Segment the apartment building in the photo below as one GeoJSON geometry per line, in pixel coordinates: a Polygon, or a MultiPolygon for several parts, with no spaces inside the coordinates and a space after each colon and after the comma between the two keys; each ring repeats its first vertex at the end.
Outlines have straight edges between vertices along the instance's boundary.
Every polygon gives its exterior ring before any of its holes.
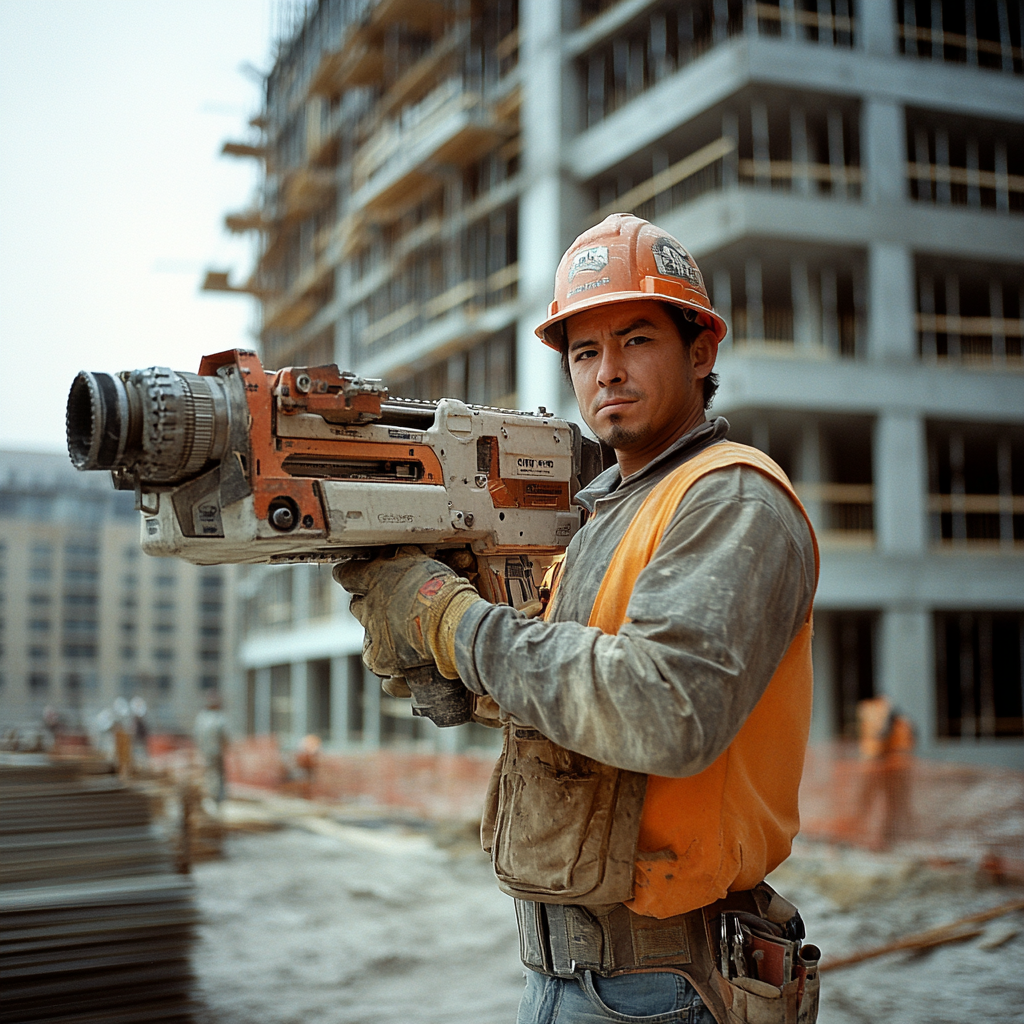
{"type": "Polygon", "coordinates": [[[119,698],[142,697],[147,706],[146,720],[151,730],[190,733],[194,719],[209,693],[225,690],[235,648],[231,567],[197,567],[175,560],[143,556],[139,541],[139,518],[132,493],[113,491],[108,473],[78,473],[65,455],[0,451],[0,730],[39,727],[45,708],[54,708],[68,727],[94,732],[96,715],[119,698]]]}
{"type": "MultiPolygon", "coordinates": [[[[224,151],[265,161],[264,187],[251,208],[227,217],[229,229],[259,232],[259,259],[245,286],[211,272],[207,287],[254,293],[263,306],[262,348],[267,366],[331,361],[386,382],[395,394],[576,413],[553,354],[535,340],[558,258],[577,232],[612,211],[633,211],[680,237],[696,257],[730,332],[718,359],[722,385],[714,411],[729,418],[735,438],[765,449],[793,477],[820,533],[823,571],[816,606],[816,738],[850,734],[858,698],[886,693],[915,721],[923,753],[1017,764],[1024,749],[1022,690],[1024,655],[1024,60],[1018,0],[562,0],[319,0],[280,48],[251,138],[224,151]]],[[[295,736],[315,728],[338,744],[438,738],[365,680],[357,658],[361,634],[320,569],[275,567],[250,571],[242,661],[248,672],[249,728],[295,736]]]]}

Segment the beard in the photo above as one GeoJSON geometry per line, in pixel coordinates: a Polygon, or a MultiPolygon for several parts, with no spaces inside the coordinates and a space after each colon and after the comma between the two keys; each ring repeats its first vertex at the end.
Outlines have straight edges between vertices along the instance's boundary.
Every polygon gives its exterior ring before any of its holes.
{"type": "Polygon", "coordinates": [[[650,425],[646,424],[636,428],[630,429],[613,422],[599,437],[602,442],[613,449],[617,450],[633,448],[645,442],[651,435],[650,425]]]}
{"type": "MultiPolygon", "coordinates": [[[[613,415],[600,433],[594,431],[602,442],[613,449],[628,449],[643,443],[648,440],[652,432],[651,423],[638,424],[628,428],[617,421],[618,417],[613,415]]],[[[618,388],[614,390],[615,397],[628,398],[640,401],[647,397],[644,392],[636,388],[618,388]]],[[[611,397],[605,394],[604,398],[611,397]]]]}

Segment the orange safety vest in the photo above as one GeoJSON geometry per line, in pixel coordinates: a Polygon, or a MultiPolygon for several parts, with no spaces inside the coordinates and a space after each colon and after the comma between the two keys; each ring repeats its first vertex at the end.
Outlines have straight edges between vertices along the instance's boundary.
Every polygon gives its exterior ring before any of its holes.
{"type": "MultiPolygon", "coordinates": [[[[723,898],[728,891],[751,889],[790,855],[792,840],[799,829],[798,795],[810,725],[813,683],[811,657],[812,616],[809,607],[805,623],[783,657],[759,701],[727,749],[702,773],[681,779],[649,775],[640,821],[633,899],[625,904],[638,914],[659,918],[674,916],[723,898]]],[[[809,518],[782,469],[757,449],[730,442],[719,442],[698,453],[661,481],[646,498],[619,543],[598,592],[588,623],[614,635],[623,623],[636,579],[651,559],[684,494],[704,474],[735,465],[751,466],[780,485],[804,515],[814,544],[816,587],[819,561],[817,544],[809,518]]]]}

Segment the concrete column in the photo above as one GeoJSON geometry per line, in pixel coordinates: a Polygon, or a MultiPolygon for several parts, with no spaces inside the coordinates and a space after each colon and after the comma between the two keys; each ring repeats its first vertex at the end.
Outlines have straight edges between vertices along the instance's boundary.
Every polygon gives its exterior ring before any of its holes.
{"type": "Polygon", "coordinates": [[[797,37],[795,17],[794,0],[780,0],[780,25],[782,39],[793,40],[797,37]]]}
{"type": "Polygon", "coordinates": [[[523,70],[522,130],[524,187],[519,203],[519,296],[522,312],[517,323],[517,405],[528,410],[543,404],[554,412],[576,416],[576,408],[565,408],[558,354],[539,342],[533,328],[547,316],[555,271],[563,251],[588,224],[591,203],[561,168],[561,145],[577,128],[567,120],[577,106],[568,92],[573,88],[573,69],[564,62],[561,49],[561,24],[562,4],[551,0],[522,0],[520,7],[520,57],[523,70]]]}
{"type": "Polygon", "coordinates": [[[852,269],[852,279],[855,323],[854,330],[854,356],[858,359],[864,359],[867,345],[866,335],[867,321],[867,308],[866,285],[864,268],[862,264],[856,262],[852,269]]]}
{"type": "Polygon", "coordinates": [[[942,15],[942,0],[931,0],[931,25],[932,33],[930,45],[932,59],[938,61],[943,60],[943,41],[944,29],[942,15]]]}
{"type": "Polygon", "coordinates": [[[769,124],[766,103],[759,101],[753,101],[750,109],[755,183],[769,188],[771,184],[771,171],[769,131],[769,124]]]}
{"type": "Polygon", "coordinates": [[[712,35],[714,44],[717,45],[723,43],[727,40],[728,16],[728,4],[727,0],[713,0],[713,20],[712,35]]]}
{"type": "Polygon", "coordinates": [[[315,565],[292,565],[289,570],[292,574],[292,621],[295,626],[302,626],[309,620],[309,599],[311,575],[316,569],[315,565]]]}
{"type": "MultiPolygon", "coordinates": [[[[353,343],[350,330],[347,303],[342,308],[344,312],[339,314],[335,320],[334,333],[334,358],[338,365],[344,368],[357,367],[360,353],[356,351],[356,347],[353,343]]],[[[351,275],[349,271],[340,267],[335,270],[335,295],[347,295],[348,284],[347,280],[351,275]]]]}
{"type": "Polygon", "coordinates": [[[739,123],[736,111],[727,109],[723,114],[722,136],[733,141],[733,149],[727,153],[723,159],[722,180],[725,189],[735,186],[738,182],[739,123]]]}
{"type": "Polygon", "coordinates": [[[714,300],[714,308],[725,321],[729,332],[722,343],[722,348],[731,348],[733,337],[731,274],[728,268],[719,268],[714,271],[712,280],[714,300]]]}
{"type": "Polygon", "coordinates": [[[917,359],[917,344],[915,322],[914,280],[915,276],[913,254],[907,246],[891,243],[873,242],[868,251],[867,284],[868,358],[881,361],[892,360],[911,362],[917,359]]]}
{"type": "Polygon", "coordinates": [[[936,176],[936,200],[939,205],[950,205],[952,201],[951,194],[951,183],[948,177],[950,164],[949,143],[949,132],[944,128],[935,128],[935,146],[936,154],[935,158],[936,176]]]}
{"type": "Polygon", "coordinates": [[[885,696],[911,719],[917,730],[921,753],[933,746],[936,732],[936,716],[933,629],[932,617],[926,609],[898,607],[884,608],[879,625],[877,662],[876,692],[885,696]]]}
{"type": "Polygon", "coordinates": [[[843,115],[841,110],[831,106],[827,113],[827,129],[829,162],[832,181],[832,195],[839,198],[846,198],[848,193],[846,177],[845,148],[843,126],[843,115]]]}
{"type": "Polygon", "coordinates": [[[1007,0],[997,0],[997,9],[999,21],[1002,62],[1002,70],[1009,73],[1013,71],[1013,58],[1008,13],[1008,5],[1007,0]]]}
{"type": "MultiPolygon", "coordinates": [[[[946,273],[945,278],[945,296],[946,316],[955,322],[960,316],[960,285],[958,275],[954,273],[946,273]]],[[[959,360],[961,356],[961,335],[947,320],[947,355],[950,360],[959,360]]]]}
{"type": "Polygon", "coordinates": [[[967,44],[966,49],[967,63],[972,66],[977,65],[977,26],[975,0],[966,0],[965,7],[966,34],[967,44]]]}
{"type": "Polygon", "coordinates": [[[876,546],[881,553],[904,555],[922,555],[926,552],[928,532],[927,505],[927,446],[924,421],[918,415],[896,409],[882,412],[875,423],[873,444],[874,508],[876,546]]]}
{"type": "Polygon", "coordinates": [[[1005,364],[1006,358],[1006,348],[1005,325],[1002,321],[1006,314],[1004,302],[1003,287],[1002,281],[997,278],[992,278],[989,285],[989,294],[990,316],[994,321],[992,331],[992,359],[994,363],[1005,364]]]}
{"type": "Polygon", "coordinates": [[[838,356],[840,345],[838,310],[838,282],[835,267],[821,266],[819,270],[820,289],[821,331],[822,348],[831,356],[838,356]]]}
{"type": "Polygon", "coordinates": [[[825,527],[823,515],[824,508],[819,489],[822,480],[821,459],[820,424],[816,418],[805,417],[802,426],[802,433],[799,452],[799,483],[809,485],[800,497],[816,531],[820,533],[825,527]]]}
{"type": "Polygon", "coordinates": [[[979,180],[979,172],[980,166],[978,141],[976,137],[969,137],[966,146],[966,163],[968,175],[968,205],[975,208],[981,208],[981,198],[979,180]]]}
{"type": "Polygon", "coordinates": [[[880,56],[889,56],[895,54],[897,22],[895,0],[868,0],[868,2],[856,4],[857,30],[856,35],[861,49],[880,56]]]}
{"type": "Polygon", "coordinates": [[[833,616],[825,612],[815,616],[812,655],[814,679],[813,705],[810,737],[812,742],[823,742],[833,738],[835,717],[835,688],[833,654],[833,616]]]}
{"type": "MultiPolygon", "coordinates": [[[[652,177],[668,169],[670,162],[666,149],[659,147],[652,150],[652,177]]],[[[671,210],[671,188],[658,194],[654,200],[655,207],[654,214],[655,221],[671,210]]]]}
{"type": "Polygon", "coordinates": [[[891,99],[867,96],[861,108],[861,136],[862,168],[867,178],[863,191],[866,201],[873,204],[903,202],[907,195],[907,154],[904,107],[891,99]]]}
{"type": "Polygon", "coordinates": [[[746,313],[747,321],[746,340],[753,341],[761,341],[764,337],[764,329],[762,281],[762,268],[760,260],[756,257],[749,257],[745,265],[746,313]]]}
{"type": "Polygon", "coordinates": [[[744,31],[748,36],[755,37],[759,34],[759,27],[756,0],[744,0],[744,31]]]}
{"type": "Polygon", "coordinates": [[[770,455],[770,425],[768,420],[764,414],[760,414],[755,417],[752,423],[752,445],[766,455],[770,455]]]}
{"type": "Polygon", "coordinates": [[[271,671],[269,666],[264,666],[256,669],[255,678],[255,689],[254,728],[256,735],[266,735],[270,733],[271,710],[271,671]]]}
{"type": "Polygon", "coordinates": [[[793,188],[798,194],[807,195],[811,193],[811,184],[808,172],[809,156],[807,135],[806,112],[802,106],[793,106],[790,114],[791,160],[794,166],[793,188]]]}
{"type": "Polygon", "coordinates": [[[995,142],[994,149],[996,185],[996,196],[997,210],[1004,213],[1009,211],[1009,185],[1007,149],[1005,140],[1000,139],[995,142]]]}
{"type": "MultiPolygon", "coordinates": [[[[310,674],[308,661],[292,662],[290,675],[291,683],[292,721],[292,741],[296,744],[311,731],[309,725],[309,704],[310,674]]],[[[304,572],[296,582],[305,584],[307,576],[304,572]]]]}
{"type": "Polygon", "coordinates": [[[793,338],[795,348],[806,355],[814,346],[814,334],[812,330],[811,317],[810,281],[806,259],[802,258],[793,258],[790,265],[791,287],[793,314],[793,338]]]}
{"type": "MultiPolygon", "coordinates": [[[[380,748],[381,690],[380,679],[367,670],[362,670],[362,684],[364,692],[364,704],[363,745],[366,749],[375,750],[380,748]]],[[[359,685],[360,680],[355,679],[352,685],[359,685]]]]}
{"type": "Polygon", "coordinates": [[[330,664],[331,747],[346,747],[349,741],[349,702],[348,657],[343,655],[332,658],[330,664]]]}
{"type": "MultiPolygon", "coordinates": [[[[930,315],[935,313],[935,287],[933,275],[922,273],[917,281],[917,290],[919,298],[919,310],[922,314],[930,315]]],[[[930,329],[921,332],[921,360],[935,361],[937,355],[936,336],[934,329],[930,329]]]]}

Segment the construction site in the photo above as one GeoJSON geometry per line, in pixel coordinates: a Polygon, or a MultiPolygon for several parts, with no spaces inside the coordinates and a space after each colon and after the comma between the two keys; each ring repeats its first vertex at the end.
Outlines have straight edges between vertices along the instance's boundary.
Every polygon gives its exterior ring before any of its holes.
{"type": "MultiPolygon", "coordinates": [[[[259,161],[262,185],[247,207],[226,216],[226,229],[251,233],[257,259],[246,281],[214,269],[204,287],[254,295],[261,309],[259,341],[266,367],[330,362],[385,383],[392,395],[526,409],[540,406],[571,419],[579,415],[553,354],[538,344],[532,329],[544,318],[557,259],[577,232],[615,210],[651,218],[686,244],[700,264],[713,304],[731,328],[717,359],[722,382],[713,410],[731,422],[731,437],[767,452],[792,478],[823,544],[823,573],[816,599],[814,739],[850,737],[857,700],[884,694],[913,719],[921,754],[961,761],[1019,766],[1024,745],[1021,666],[1024,598],[1017,561],[1024,538],[1024,447],[1020,220],[1024,204],[1020,15],[1014,4],[794,3],[447,3],[359,2],[311,4],[282,38],[260,110],[245,135],[224,145],[226,157],[259,161]]],[[[230,703],[238,732],[276,735],[286,748],[311,731],[338,751],[441,741],[380,693],[360,664],[361,631],[315,566],[243,569],[239,684],[230,703]]],[[[468,728],[444,742],[461,750],[490,740],[468,728]]]]}
{"type": "MultiPolygon", "coordinates": [[[[709,416],[727,418],[730,438],[768,454],[790,478],[817,536],[821,571],[814,603],[813,698],[794,852],[767,880],[800,910],[819,959],[823,1024],[1024,1020],[1024,242],[1024,6],[1008,0],[311,0],[283,11],[256,111],[223,146],[224,159],[256,161],[259,187],[224,216],[225,230],[252,238],[252,267],[208,269],[202,289],[255,304],[255,347],[266,370],[334,365],[420,407],[443,399],[582,422],[571,384],[533,331],[547,317],[558,260],[577,234],[612,213],[636,213],[681,240],[699,265],[713,309],[729,326],[714,368],[722,380],[709,416]]],[[[480,847],[480,819],[503,733],[476,721],[439,729],[363,665],[364,633],[327,563],[197,566],[140,572],[129,550],[130,495],[98,497],[91,527],[71,506],[40,517],[39,483],[11,452],[0,480],[3,729],[0,763],[0,1021],[304,1024],[497,1024],[515,1019],[525,979],[514,906],[480,847]],[[132,735],[128,717],[96,725],[102,708],[137,697],[149,702],[148,735],[132,735]],[[195,714],[223,705],[222,749],[205,759],[195,714]],[[75,712],[54,718],[63,678],[75,712]]]]}

